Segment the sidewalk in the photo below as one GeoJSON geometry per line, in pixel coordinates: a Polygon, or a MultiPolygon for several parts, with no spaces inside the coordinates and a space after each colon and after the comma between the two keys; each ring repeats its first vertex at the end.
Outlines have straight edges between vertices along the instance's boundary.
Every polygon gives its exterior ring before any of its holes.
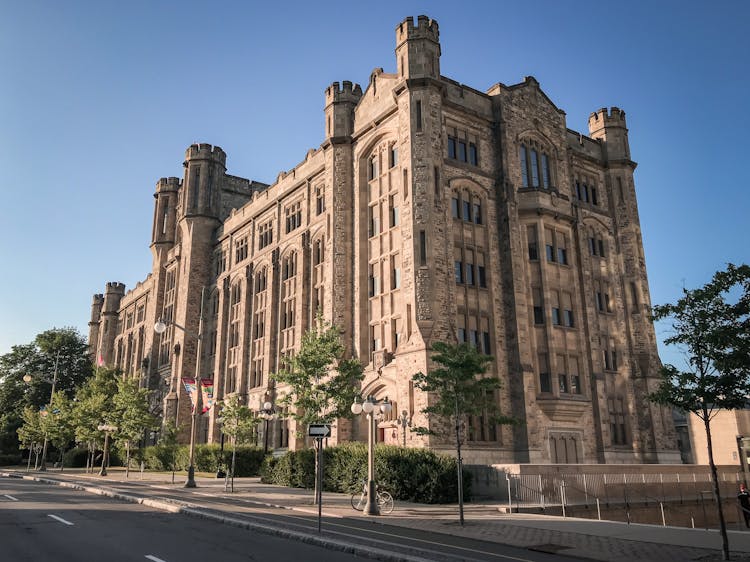
{"type": "MultiPolygon", "coordinates": [[[[521,547],[579,558],[608,561],[652,560],[659,562],[694,560],[721,560],[721,539],[718,531],[568,518],[533,514],[501,513],[495,503],[465,504],[465,526],[458,525],[458,505],[427,505],[396,501],[396,510],[391,515],[369,518],[377,523],[422,530],[521,547]]],[[[127,481],[122,469],[109,469],[109,477],[100,477],[95,474],[84,474],[82,470],[69,469],[62,472],[51,470],[45,473],[16,470],[0,472],[0,476],[23,476],[41,480],[79,482],[105,491],[125,484],[167,489],[174,493],[185,492],[184,502],[199,503],[200,494],[223,494],[225,481],[197,475],[198,488],[190,491],[183,488],[185,477],[182,473],[175,474],[175,483],[171,484],[171,473],[131,472],[127,481]]],[[[256,478],[235,478],[232,497],[317,515],[317,506],[312,505],[312,491],[263,484],[256,478]]],[[[323,496],[323,515],[327,517],[368,517],[352,509],[349,495],[325,492],[323,496]]],[[[750,533],[730,530],[728,534],[733,559],[750,560],[750,533]]]]}

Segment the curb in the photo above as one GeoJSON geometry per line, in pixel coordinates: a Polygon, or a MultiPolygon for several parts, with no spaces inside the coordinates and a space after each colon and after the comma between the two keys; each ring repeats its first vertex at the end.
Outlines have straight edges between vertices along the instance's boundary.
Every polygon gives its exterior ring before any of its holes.
{"type": "Polygon", "coordinates": [[[162,500],[146,498],[114,491],[104,488],[31,475],[5,472],[0,472],[0,477],[14,478],[34,481],[82,491],[127,502],[139,504],[172,513],[181,513],[191,517],[199,518],[279,537],[322,547],[331,550],[354,554],[361,557],[392,562],[431,562],[430,559],[394,553],[374,547],[362,545],[326,538],[311,534],[285,530],[263,524],[210,513],[191,503],[178,500],[162,500]]]}

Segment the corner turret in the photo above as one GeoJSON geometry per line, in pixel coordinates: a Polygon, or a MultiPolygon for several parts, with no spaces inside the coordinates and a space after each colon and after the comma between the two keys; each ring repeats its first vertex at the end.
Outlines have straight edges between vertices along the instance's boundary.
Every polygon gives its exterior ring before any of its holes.
{"type": "Polygon", "coordinates": [[[226,153],[219,147],[204,143],[196,143],[187,148],[183,164],[185,171],[183,184],[184,190],[181,217],[200,216],[218,217],[220,210],[220,189],[221,181],[226,171],[226,153]]]}
{"type": "Polygon", "coordinates": [[[362,91],[359,84],[354,84],[350,81],[343,81],[340,88],[339,82],[333,82],[325,91],[326,107],[325,105],[326,123],[326,135],[328,138],[337,137],[348,137],[353,134],[354,126],[354,109],[359,102],[362,96],[362,91]]]}
{"type": "Polygon", "coordinates": [[[440,78],[440,60],[441,50],[439,40],[439,27],[437,21],[431,19],[424,15],[419,15],[415,27],[413,17],[408,17],[396,27],[396,47],[397,71],[400,77],[409,79],[420,78],[440,78]]]}
{"type": "Polygon", "coordinates": [[[168,178],[160,178],[156,184],[154,196],[155,200],[152,234],[152,244],[166,244],[170,245],[174,244],[175,237],[176,213],[178,198],[178,193],[181,186],[180,178],[170,177],[168,178]]]}
{"type": "Polygon", "coordinates": [[[625,112],[617,107],[612,107],[609,111],[605,108],[602,108],[590,115],[588,122],[589,134],[592,138],[603,141],[605,149],[605,154],[608,161],[617,160],[630,160],[630,154],[628,138],[628,132],[625,117],[625,112]]]}
{"type": "Polygon", "coordinates": [[[104,301],[104,298],[102,294],[94,294],[91,309],[91,314],[89,324],[89,334],[88,338],[89,352],[92,361],[95,361],[99,339],[99,333],[101,314],[104,301]]]}
{"type": "Polygon", "coordinates": [[[99,336],[98,355],[104,363],[110,365],[114,363],[114,344],[118,330],[118,318],[121,301],[125,293],[125,284],[118,282],[108,282],[103,296],[101,310],[101,323],[99,329],[99,336]]]}

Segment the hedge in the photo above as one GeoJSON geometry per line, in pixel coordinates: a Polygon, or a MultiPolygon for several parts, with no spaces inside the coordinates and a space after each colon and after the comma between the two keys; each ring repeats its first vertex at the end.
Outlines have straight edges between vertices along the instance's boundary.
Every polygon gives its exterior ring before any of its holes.
{"type": "MultiPolygon", "coordinates": [[[[392,494],[395,499],[428,504],[457,502],[456,458],[441,455],[426,449],[405,448],[391,445],[377,445],[375,453],[375,467],[379,486],[392,494]]],[[[324,491],[352,493],[360,491],[367,476],[367,446],[361,443],[348,443],[324,449],[324,491]]],[[[314,488],[314,451],[310,449],[289,452],[280,458],[267,457],[261,471],[261,480],[265,483],[304,488],[314,488]]],[[[471,473],[463,471],[464,497],[468,502],[471,497],[471,473]]]]}

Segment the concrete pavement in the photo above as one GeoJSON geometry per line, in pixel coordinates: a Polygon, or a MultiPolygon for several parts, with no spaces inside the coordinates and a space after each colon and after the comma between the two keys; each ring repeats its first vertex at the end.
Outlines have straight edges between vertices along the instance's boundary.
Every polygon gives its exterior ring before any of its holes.
{"type": "MultiPolygon", "coordinates": [[[[465,505],[465,526],[458,525],[458,505],[426,505],[398,501],[392,514],[369,518],[379,523],[504,544],[583,559],[631,562],[635,560],[652,560],[658,562],[720,559],[721,540],[718,531],[567,518],[535,514],[501,513],[496,503],[471,503],[465,505]]],[[[87,490],[145,504],[135,493],[125,494],[114,490],[120,484],[138,485],[184,492],[186,502],[197,504],[202,493],[224,493],[224,481],[206,476],[197,476],[198,490],[187,490],[182,487],[185,479],[184,474],[177,474],[172,485],[171,474],[131,471],[129,479],[125,479],[124,471],[113,468],[107,477],[84,473],[80,470],[50,471],[45,473],[10,470],[0,472],[1,476],[20,476],[57,483],[85,483],[87,490]]],[[[233,497],[260,504],[317,515],[317,506],[312,505],[312,491],[263,484],[256,478],[235,478],[233,497]]],[[[352,509],[349,495],[325,492],[323,499],[323,515],[329,517],[369,517],[352,509]]],[[[734,559],[750,559],[750,532],[729,530],[729,540],[734,559]]],[[[416,560],[409,556],[387,556],[384,552],[380,559],[416,560]]],[[[164,509],[188,511],[173,503],[157,506],[164,509]]]]}

